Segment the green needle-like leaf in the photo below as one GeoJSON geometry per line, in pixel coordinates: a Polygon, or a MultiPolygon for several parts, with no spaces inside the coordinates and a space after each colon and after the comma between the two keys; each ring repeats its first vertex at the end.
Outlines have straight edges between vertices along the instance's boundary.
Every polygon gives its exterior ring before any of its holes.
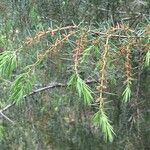
{"type": "Polygon", "coordinates": [[[108,118],[105,113],[103,109],[101,107],[100,110],[96,113],[94,114],[93,119],[93,123],[97,126],[99,126],[102,130],[104,138],[105,141],[108,142],[106,141],[112,142],[113,140],[113,135],[115,135],[115,133],[112,126],[111,125],[109,120],[108,119],[108,118]]]}

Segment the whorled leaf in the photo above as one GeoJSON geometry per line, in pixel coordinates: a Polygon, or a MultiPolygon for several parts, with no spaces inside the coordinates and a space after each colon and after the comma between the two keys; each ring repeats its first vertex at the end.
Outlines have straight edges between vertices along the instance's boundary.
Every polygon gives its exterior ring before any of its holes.
{"type": "Polygon", "coordinates": [[[34,77],[27,73],[22,73],[24,74],[20,74],[13,83],[11,87],[10,94],[11,92],[10,100],[14,101],[15,102],[17,103],[15,104],[19,104],[24,97],[25,96],[31,92],[33,85],[34,77]]]}
{"type": "Polygon", "coordinates": [[[88,56],[89,56],[91,51],[94,47],[92,44],[91,46],[90,46],[86,49],[84,50],[81,58],[81,63],[85,62],[86,61],[88,56]]]}
{"type": "Polygon", "coordinates": [[[145,66],[150,66],[150,50],[148,50],[145,56],[145,66]]]}
{"type": "Polygon", "coordinates": [[[105,141],[108,142],[106,141],[112,142],[114,137],[115,133],[112,126],[111,125],[109,120],[103,109],[102,108],[97,112],[95,113],[92,119],[92,120],[94,124],[95,125],[100,127],[102,131],[104,138],[105,141]]]}
{"type": "Polygon", "coordinates": [[[85,82],[85,81],[81,79],[79,75],[75,74],[73,74],[70,79],[68,83],[68,86],[72,86],[75,87],[79,95],[79,97],[83,97],[84,103],[88,105],[92,103],[91,102],[93,101],[93,98],[91,94],[92,92],[90,88],[85,82]]]}
{"type": "Polygon", "coordinates": [[[131,97],[131,82],[128,82],[126,85],[125,89],[122,94],[123,98],[123,101],[126,102],[130,101],[131,97]]]}
{"type": "Polygon", "coordinates": [[[16,52],[12,51],[4,51],[4,52],[0,54],[0,72],[1,76],[9,77],[12,75],[13,69],[14,71],[17,65],[17,61],[16,52]]]}

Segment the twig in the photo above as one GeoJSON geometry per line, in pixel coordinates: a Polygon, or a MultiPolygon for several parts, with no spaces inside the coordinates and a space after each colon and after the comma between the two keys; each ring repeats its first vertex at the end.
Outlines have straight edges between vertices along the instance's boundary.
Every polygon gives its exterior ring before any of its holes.
{"type": "MultiPolygon", "coordinates": [[[[139,35],[135,36],[130,36],[122,35],[112,34],[111,37],[125,38],[144,38],[146,36],[137,36],[139,35]]],[[[95,31],[91,32],[95,35],[99,36],[102,35],[105,37],[107,37],[107,34],[102,32],[93,32],[95,31]]]]}
{"type": "Polygon", "coordinates": [[[63,30],[71,29],[75,29],[79,27],[75,25],[73,26],[68,26],[60,28],[54,29],[49,28],[47,32],[46,30],[46,35],[48,33],[55,32],[63,30]]]}
{"type": "Polygon", "coordinates": [[[15,102],[12,103],[7,105],[7,106],[0,110],[0,114],[1,113],[5,111],[14,105],[15,105],[15,102]]]}
{"type": "Polygon", "coordinates": [[[4,113],[0,111],[0,113],[5,119],[14,124],[15,124],[14,121],[13,121],[4,114],[2,114],[4,113]]]}
{"type": "Polygon", "coordinates": [[[63,87],[67,86],[68,85],[61,83],[56,83],[58,82],[54,83],[51,83],[47,86],[40,88],[36,90],[35,90],[24,97],[25,98],[29,96],[33,95],[40,92],[44,91],[54,88],[58,87],[56,88],[63,87]]]}

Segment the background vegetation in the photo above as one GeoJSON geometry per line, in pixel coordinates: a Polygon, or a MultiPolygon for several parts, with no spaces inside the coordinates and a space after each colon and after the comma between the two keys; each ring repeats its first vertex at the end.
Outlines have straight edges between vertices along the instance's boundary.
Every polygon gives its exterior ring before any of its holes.
{"type": "Polygon", "coordinates": [[[104,0],[18,0],[1,0],[0,3],[0,105],[0,148],[3,150],[14,149],[19,150],[26,149],[33,150],[31,149],[78,150],[86,149],[127,150],[146,150],[150,149],[149,141],[150,135],[150,104],[149,100],[150,94],[150,11],[150,0],[104,0]]]}

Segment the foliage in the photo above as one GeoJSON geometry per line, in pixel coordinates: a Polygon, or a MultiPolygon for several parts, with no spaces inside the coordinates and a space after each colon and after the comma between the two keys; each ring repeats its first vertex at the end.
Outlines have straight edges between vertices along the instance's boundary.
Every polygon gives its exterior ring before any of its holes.
{"type": "Polygon", "coordinates": [[[101,127],[102,131],[104,134],[104,138],[106,142],[108,141],[112,142],[113,140],[113,134],[115,134],[113,130],[113,128],[110,124],[110,121],[109,121],[107,116],[103,110],[103,108],[101,108],[98,112],[94,114],[93,119],[94,124],[97,125],[101,127]]]}
{"type": "Polygon", "coordinates": [[[83,96],[84,103],[89,105],[90,104],[92,103],[93,99],[92,95],[91,94],[92,92],[90,88],[85,82],[86,81],[82,80],[78,74],[74,74],[73,76],[72,74],[70,81],[68,82],[68,86],[72,86],[71,85],[75,86],[77,91],[78,91],[79,97],[82,97],[83,96]]]}
{"type": "Polygon", "coordinates": [[[138,149],[140,145],[142,150],[148,146],[145,137],[149,137],[145,124],[149,124],[149,104],[148,100],[149,94],[149,81],[150,49],[149,47],[150,35],[149,15],[149,1],[109,1],[105,2],[101,0],[97,1],[86,0],[82,2],[78,0],[60,1],[47,0],[34,2],[34,0],[24,1],[8,1],[0,2],[0,11],[2,11],[0,21],[0,75],[2,83],[0,86],[1,106],[0,112],[3,116],[0,129],[0,136],[3,137],[1,145],[6,149],[54,149],[50,146],[56,146],[59,142],[61,150],[62,145],[66,145],[70,148],[75,147],[78,149],[93,149],[93,146],[87,144],[94,143],[96,148],[108,149],[107,144],[100,139],[103,137],[105,142],[110,142],[114,149],[138,149]],[[11,122],[16,122],[11,127],[11,122]],[[24,101],[24,105],[18,105],[23,103],[24,101]],[[20,145],[16,144],[20,141],[20,145]],[[80,141],[84,141],[85,145],[80,141]]]}
{"type": "Polygon", "coordinates": [[[16,104],[20,103],[20,102],[22,99],[23,98],[27,95],[32,91],[33,82],[34,80],[33,76],[31,76],[31,75],[27,73],[25,73],[18,75],[18,76],[14,82],[12,84],[10,92],[11,93],[10,100],[15,101],[16,104]]]}
{"type": "Polygon", "coordinates": [[[16,57],[16,53],[11,51],[6,51],[2,53],[1,52],[0,59],[0,69],[1,75],[8,77],[9,77],[13,74],[12,73],[16,68],[17,64],[16,57]]]}

